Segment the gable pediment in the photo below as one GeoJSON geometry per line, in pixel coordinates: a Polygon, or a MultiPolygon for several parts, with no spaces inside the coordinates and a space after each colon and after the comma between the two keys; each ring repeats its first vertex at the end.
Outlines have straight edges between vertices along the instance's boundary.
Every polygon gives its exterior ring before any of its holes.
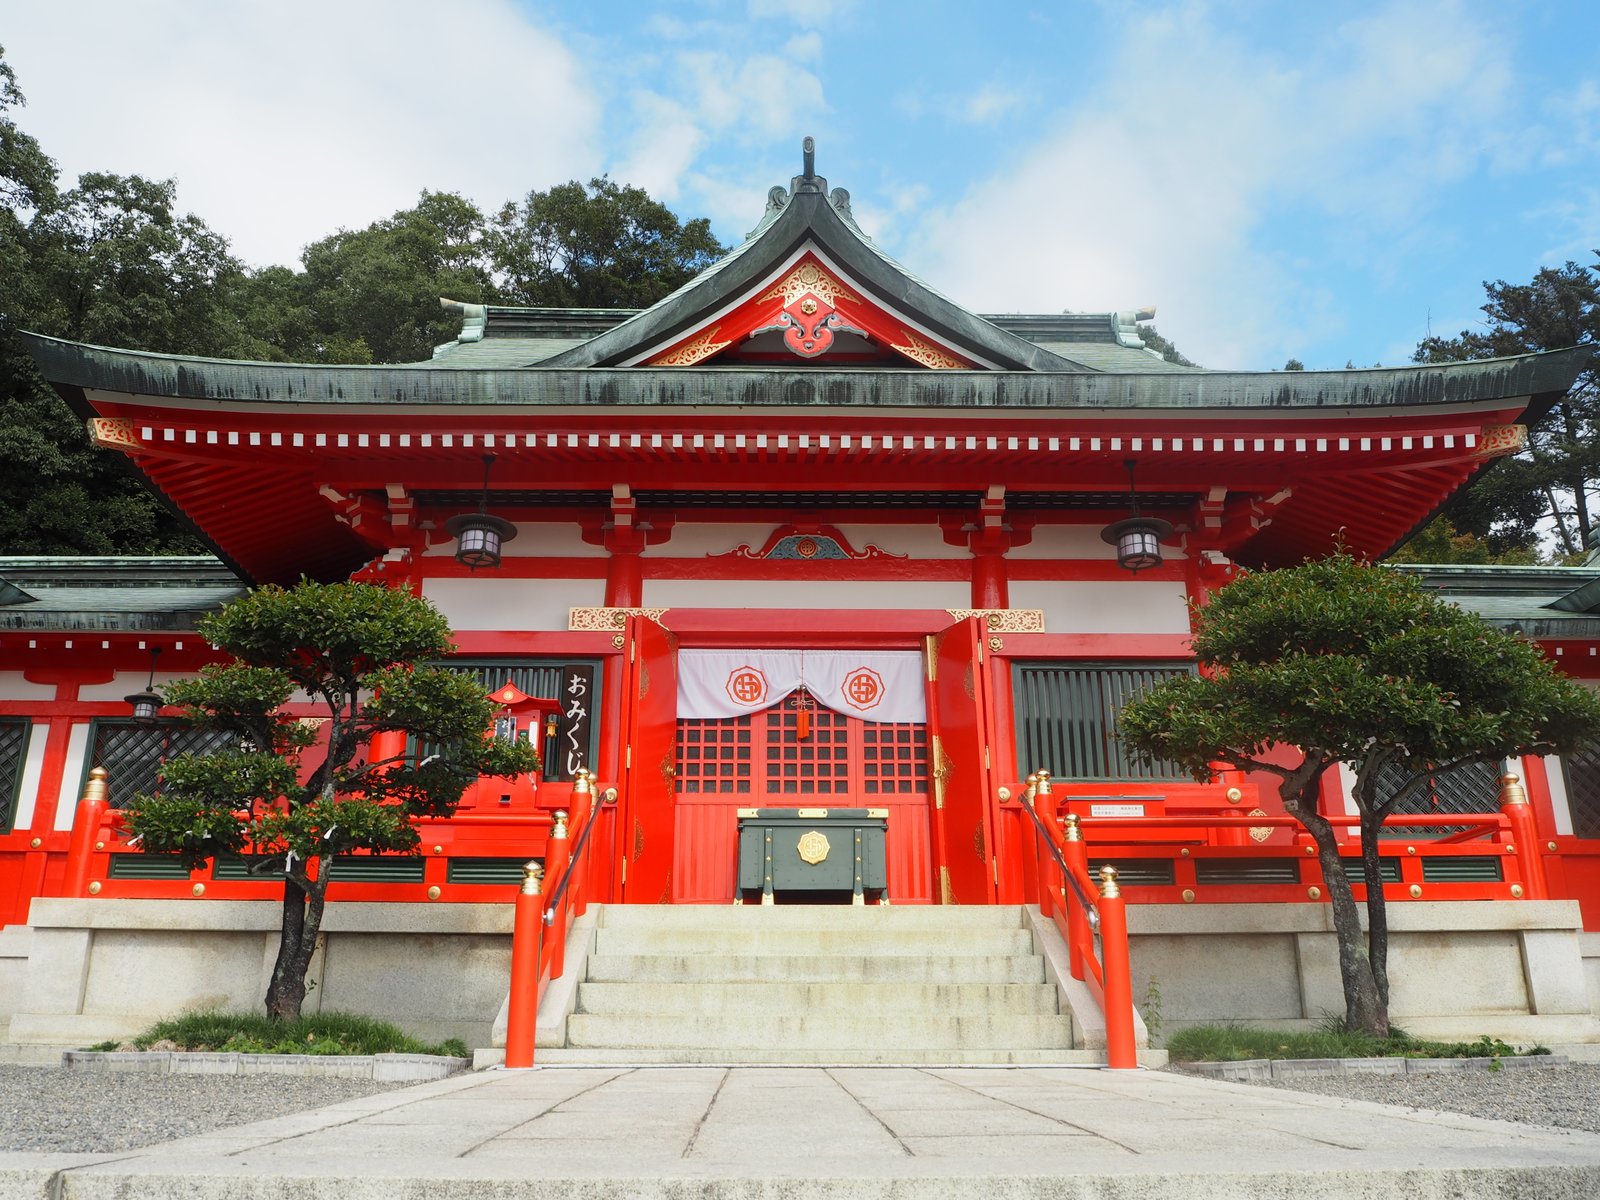
{"type": "Polygon", "coordinates": [[[720,365],[908,368],[1096,373],[1092,369],[1030,342],[951,302],[883,253],[856,227],[844,189],[827,190],[826,180],[807,174],[771,191],[766,216],[743,244],[671,295],[594,338],[544,361],[549,367],[712,367],[720,365]]]}

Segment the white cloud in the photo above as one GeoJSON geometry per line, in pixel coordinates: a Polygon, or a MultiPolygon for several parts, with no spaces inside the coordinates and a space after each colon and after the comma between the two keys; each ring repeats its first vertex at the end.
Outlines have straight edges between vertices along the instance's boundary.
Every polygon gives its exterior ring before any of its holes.
{"type": "Polygon", "coordinates": [[[959,107],[959,116],[972,124],[986,124],[994,121],[1018,108],[1024,101],[1023,93],[1015,90],[1002,88],[994,84],[988,84],[966,99],[959,107]]]}
{"type": "Polygon", "coordinates": [[[179,202],[231,239],[236,253],[250,263],[295,262],[302,246],[341,227],[360,227],[413,203],[423,188],[461,191],[489,209],[532,188],[599,172],[601,158],[592,145],[598,110],[583,64],[555,36],[531,25],[509,0],[459,0],[445,9],[417,0],[356,0],[335,4],[282,0],[197,5],[176,0],[87,0],[77,3],[16,5],[7,10],[5,50],[31,103],[22,120],[71,178],[88,169],[177,178],[179,202]]]}
{"type": "Polygon", "coordinates": [[[748,0],[747,11],[751,19],[759,22],[782,21],[808,28],[823,27],[849,19],[856,6],[855,0],[804,0],[798,4],[793,0],[748,0]]]}
{"type": "MultiPolygon", "coordinates": [[[[1075,91],[1096,97],[1043,122],[1046,134],[1010,167],[928,216],[904,255],[946,292],[979,311],[1110,310],[1159,303],[1159,326],[1189,356],[1212,366],[1277,366],[1300,346],[1337,332],[1340,320],[1313,264],[1308,270],[1273,248],[1266,226],[1273,216],[1340,217],[1342,229],[1408,229],[1428,210],[1436,187],[1493,160],[1500,144],[1512,138],[1503,115],[1512,79],[1501,45],[1450,6],[1400,4],[1348,24],[1317,55],[1275,55],[1219,29],[1205,6],[1174,7],[1126,24],[1099,80],[1075,82],[1075,91]]],[[[1348,258],[1367,253],[1361,245],[1344,243],[1330,250],[1348,258]]]]}

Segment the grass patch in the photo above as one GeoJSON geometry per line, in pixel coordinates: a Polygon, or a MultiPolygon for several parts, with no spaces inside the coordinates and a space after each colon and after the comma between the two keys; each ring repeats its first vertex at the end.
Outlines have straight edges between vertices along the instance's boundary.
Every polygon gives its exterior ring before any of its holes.
{"type": "MultiPolygon", "coordinates": [[[[425,1044],[390,1023],[356,1014],[327,1013],[305,1016],[291,1022],[276,1022],[261,1014],[208,1011],[187,1014],[159,1022],[130,1040],[137,1050],[165,1049],[276,1054],[365,1055],[384,1053],[416,1053],[468,1057],[469,1051],[459,1039],[450,1039],[438,1044],[425,1044]]],[[[125,1043],[105,1042],[89,1048],[95,1050],[114,1050],[125,1043]]]]}
{"type": "Polygon", "coordinates": [[[1262,1059],[1405,1057],[1430,1058],[1463,1057],[1505,1057],[1523,1054],[1549,1054],[1549,1050],[1541,1045],[1522,1052],[1500,1040],[1484,1035],[1472,1042],[1442,1042],[1416,1038],[1396,1029],[1386,1040],[1342,1029],[1342,1022],[1332,1021],[1320,1029],[1292,1032],[1228,1025],[1194,1026],[1170,1035],[1167,1048],[1175,1061],[1223,1062],[1262,1059]]]}

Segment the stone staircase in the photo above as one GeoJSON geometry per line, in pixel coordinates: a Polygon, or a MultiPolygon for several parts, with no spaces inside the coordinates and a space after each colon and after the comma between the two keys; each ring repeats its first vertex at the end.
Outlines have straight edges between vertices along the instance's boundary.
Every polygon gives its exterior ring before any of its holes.
{"type": "Polygon", "coordinates": [[[1025,911],[1017,907],[681,906],[612,906],[594,910],[594,925],[569,942],[568,980],[551,988],[540,1016],[538,1062],[549,1065],[585,1063],[838,1063],[1049,1064],[1102,1062],[1104,1051],[1074,1047],[1073,1021],[1063,1012],[1025,911]]]}

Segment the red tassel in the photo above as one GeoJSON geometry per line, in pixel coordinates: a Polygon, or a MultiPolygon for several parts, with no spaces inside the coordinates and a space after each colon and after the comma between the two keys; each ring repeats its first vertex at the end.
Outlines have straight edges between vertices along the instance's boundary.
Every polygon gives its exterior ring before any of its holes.
{"type": "Polygon", "coordinates": [[[811,713],[809,705],[799,709],[797,714],[796,731],[797,740],[806,740],[810,737],[811,725],[811,713]]]}

